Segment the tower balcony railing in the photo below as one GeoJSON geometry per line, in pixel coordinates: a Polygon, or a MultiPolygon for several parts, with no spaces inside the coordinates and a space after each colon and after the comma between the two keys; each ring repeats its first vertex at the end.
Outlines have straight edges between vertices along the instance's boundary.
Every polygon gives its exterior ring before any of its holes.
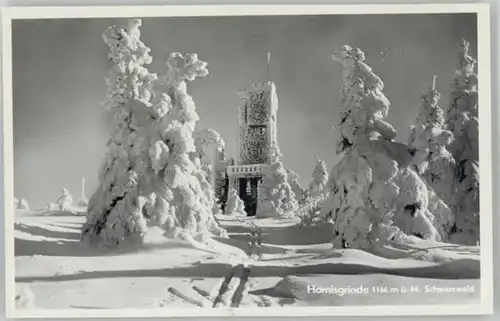
{"type": "Polygon", "coordinates": [[[230,176],[235,176],[260,175],[264,175],[266,170],[268,166],[267,164],[253,164],[249,165],[236,165],[228,166],[227,169],[227,174],[230,176]]]}

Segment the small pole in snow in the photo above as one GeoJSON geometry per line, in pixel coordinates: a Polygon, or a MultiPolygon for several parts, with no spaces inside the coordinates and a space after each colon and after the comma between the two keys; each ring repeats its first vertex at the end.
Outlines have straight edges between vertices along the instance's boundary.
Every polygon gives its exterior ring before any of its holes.
{"type": "Polygon", "coordinates": [[[85,197],[85,179],[86,178],[82,177],[82,194],[81,196],[83,200],[85,197]]]}

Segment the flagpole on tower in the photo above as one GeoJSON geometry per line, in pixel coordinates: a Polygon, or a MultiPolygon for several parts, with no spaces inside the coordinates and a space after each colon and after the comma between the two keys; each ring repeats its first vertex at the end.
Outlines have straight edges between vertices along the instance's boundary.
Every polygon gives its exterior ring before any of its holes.
{"type": "Polygon", "coordinates": [[[271,81],[271,77],[270,62],[271,54],[269,51],[267,54],[267,79],[270,83],[271,81]]]}
{"type": "Polygon", "coordinates": [[[432,90],[434,91],[436,88],[436,83],[437,77],[435,74],[433,77],[432,90]]]}

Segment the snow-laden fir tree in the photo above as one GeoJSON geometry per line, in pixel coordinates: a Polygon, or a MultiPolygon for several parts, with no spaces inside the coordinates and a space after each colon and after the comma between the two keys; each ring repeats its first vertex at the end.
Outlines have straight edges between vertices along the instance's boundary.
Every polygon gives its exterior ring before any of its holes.
{"type": "Polygon", "coordinates": [[[479,134],[478,129],[479,125],[478,116],[478,78],[475,72],[475,66],[477,62],[469,53],[469,43],[463,38],[458,47],[458,61],[450,97],[451,105],[447,113],[447,127],[453,134],[455,138],[449,149],[455,159],[457,167],[457,184],[455,196],[455,217],[454,235],[452,235],[452,241],[457,243],[474,245],[479,243],[479,218],[479,134]]]}
{"type": "Polygon", "coordinates": [[[478,82],[478,77],[475,72],[475,68],[477,61],[470,55],[469,50],[470,45],[466,40],[462,39],[458,46],[458,56],[457,67],[452,85],[452,91],[450,94],[451,105],[448,110],[446,119],[447,127],[454,134],[455,139],[451,145],[450,150],[456,159],[478,160],[478,90],[477,86],[478,82]]]}
{"type": "Polygon", "coordinates": [[[332,58],[342,64],[342,74],[343,82],[340,121],[338,127],[340,131],[340,136],[337,147],[337,155],[344,154],[342,159],[334,166],[331,172],[330,186],[330,195],[323,205],[322,211],[324,215],[331,217],[334,222],[335,236],[333,244],[337,247],[370,248],[380,243],[384,243],[391,238],[398,228],[393,228],[391,219],[394,209],[394,198],[399,194],[399,188],[394,182],[398,169],[398,164],[385,153],[376,150],[370,140],[371,136],[380,136],[388,141],[395,137],[395,131],[390,124],[386,123],[383,119],[387,114],[389,107],[389,102],[382,92],[383,84],[380,78],[374,74],[370,67],[364,63],[364,53],[358,49],[354,49],[349,46],[344,46],[338,54],[334,54],[332,58]]]}
{"type": "MultiPolygon", "coordinates": [[[[221,229],[215,220],[213,212],[218,209],[214,195],[214,190],[208,179],[206,168],[211,171],[210,167],[204,167],[200,152],[197,148],[194,135],[196,123],[199,119],[193,99],[187,92],[187,83],[207,75],[206,63],[198,59],[197,54],[188,54],[172,53],[167,62],[168,70],[157,98],[159,107],[155,117],[162,127],[150,137],[151,147],[149,151],[152,163],[153,178],[158,184],[155,190],[156,199],[152,217],[166,230],[168,236],[201,240],[213,234],[224,236],[226,231],[221,229]]],[[[198,136],[199,147],[210,142],[221,145],[222,141],[214,131],[209,131],[198,136]]]]}
{"type": "Polygon", "coordinates": [[[413,147],[417,150],[415,163],[417,166],[419,174],[426,180],[429,185],[448,206],[453,207],[454,195],[456,167],[455,161],[451,154],[447,148],[453,140],[453,134],[445,128],[444,110],[439,106],[440,93],[435,89],[435,77],[433,84],[428,93],[422,96],[422,102],[420,110],[414,125],[410,129],[409,145],[413,147]]]}
{"type": "Polygon", "coordinates": [[[99,185],[89,201],[88,212],[82,231],[82,241],[106,245],[115,245],[127,240],[133,243],[140,242],[147,229],[147,221],[143,214],[143,208],[146,202],[145,186],[149,184],[147,172],[152,172],[148,167],[147,127],[152,123],[151,111],[154,107],[151,102],[154,82],[157,78],[156,74],[152,74],[143,66],[151,63],[150,49],[145,46],[140,39],[140,28],[142,21],[138,19],[130,19],[127,27],[110,26],[103,35],[104,42],[110,47],[108,57],[112,66],[106,77],[107,92],[106,109],[112,113],[115,123],[111,137],[107,144],[108,150],[99,173],[99,185]]]}
{"type": "Polygon", "coordinates": [[[310,225],[317,216],[321,213],[321,209],[326,199],[325,194],[326,193],[329,180],[329,175],[324,161],[318,159],[312,173],[312,180],[308,187],[304,193],[304,198],[299,211],[299,216],[301,219],[303,225],[310,225]]]}
{"type": "Polygon", "coordinates": [[[453,227],[455,223],[455,217],[453,211],[437,194],[427,183],[428,195],[427,193],[428,203],[427,208],[434,216],[434,226],[440,235],[441,240],[446,242],[450,241],[450,236],[452,232],[453,227]]]}
{"type": "Polygon", "coordinates": [[[109,58],[113,65],[107,77],[108,92],[107,107],[114,114],[116,123],[113,135],[108,144],[108,153],[100,173],[100,184],[89,203],[87,221],[83,228],[82,235],[83,240],[95,241],[105,245],[114,245],[127,240],[134,243],[142,241],[149,224],[161,226],[169,237],[178,237],[189,240],[202,238],[211,232],[224,234],[213,218],[211,198],[213,193],[197,156],[193,136],[195,124],[198,119],[193,100],[187,93],[187,82],[208,74],[205,63],[198,60],[196,54],[189,54],[184,57],[180,54],[172,54],[167,62],[168,70],[166,77],[160,82],[155,74],[151,74],[144,66],[152,61],[148,48],[141,42],[139,28],[142,20],[134,19],[129,21],[129,28],[110,27],[104,34],[104,39],[110,48],[109,58]]]}
{"type": "Polygon", "coordinates": [[[18,202],[18,206],[17,209],[26,210],[30,210],[30,208],[29,204],[25,198],[20,198],[22,199],[18,202]]]}
{"type": "Polygon", "coordinates": [[[224,141],[218,132],[212,129],[204,129],[194,132],[193,136],[196,151],[192,156],[199,158],[202,169],[206,174],[207,180],[212,177],[213,169],[213,164],[212,153],[214,149],[221,151],[224,149],[225,145],[224,141]]]}
{"type": "Polygon", "coordinates": [[[452,222],[452,214],[448,207],[438,198],[432,190],[428,189],[426,182],[415,171],[410,168],[402,168],[394,180],[400,190],[398,197],[395,201],[396,207],[395,213],[393,217],[394,225],[406,234],[437,241],[447,241],[452,222]],[[432,213],[430,209],[435,210],[432,213]]]}
{"type": "Polygon", "coordinates": [[[298,208],[298,203],[295,197],[295,195],[288,181],[288,177],[287,172],[279,160],[270,164],[266,171],[258,190],[258,199],[256,215],[258,217],[278,217],[286,215],[294,215],[298,208]]]}
{"type": "Polygon", "coordinates": [[[319,196],[323,194],[328,181],[329,176],[328,173],[325,162],[322,160],[318,159],[316,164],[313,170],[312,176],[312,180],[306,192],[307,196],[314,198],[319,196]]]}
{"type": "MultiPolygon", "coordinates": [[[[213,173],[213,159],[212,155],[214,150],[221,151],[225,148],[225,143],[219,133],[212,129],[202,129],[194,132],[193,136],[195,147],[195,152],[191,155],[192,160],[197,163],[196,159],[199,159],[199,169],[205,173],[205,180],[212,184],[211,180],[213,173]]],[[[213,214],[221,214],[220,204],[215,195],[215,190],[216,186],[211,186],[212,195],[209,197],[212,204],[212,210],[213,214]]]]}
{"type": "MultiPolygon", "coordinates": [[[[419,184],[418,177],[409,167],[413,160],[413,151],[403,144],[393,142],[396,135],[394,127],[385,121],[390,105],[389,101],[383,93],[383,82],[364,61],[364,53],[358,48],[354,49],[345,45],[338,54],[331,57],[342,64],[343,81],[340,122],[338,126],[340,133],[336,154],[343,155],[342,159],[333,167],[328,185],[328,198],[323,205],[322,214],[333,219],[335,234],[333,246],[372,249],[386,243],[400,231],[393,223],[392,218],[395,213],[407,215],[409,221],[419,222],[418,234],[432,239],[439,238],[433,224],[433,219],[427,219],[428,213],[425,200],[421,198],[427,195],[423,191],[416,193],[426,184],[419,184]]],[[[408,228],[408,233],[417,234],[408,228]]]]}
{"type": "MultiPolygon", "coordinates": [[[[225,148],[225,143],[219,133],[212,129],[202,129],[202,130],[194,132],[195,153],[192,154],[192,158],[195,163],[198,157],[200,169],[205,173],[205,179],[212,184],[211,180],[213,173],[213,160],[212,155],[214,150],[221,151],[225,148]]],[[[211,186],[212,195],[210,195],[210,202],[213,204],[212,209],[213,214],[221,214],[222,212],[220,207],[219,200],[215,196],[215,190],[216,186],[211,186]]]]}
{"type": "Polygon", "coordinates": [[[243,201],[238,195],[236,189],[231,189],[228,194],[228,195],[225,207],[224,212],[227,215],[237,215],[246,216],[247,214],[245,210],[245,205],[243,201]]]}
{"type": "Polygon", "coordinates": [[[66,188],[63,188],[60,195],[57,199],[55,203],[57,205],[57,209],[60,211],[71,211],[73,207],[73,200],[72,196],[66,188]]]}
{"type": "Polygon", "coordinates": [[[299,209],[297,212],[298,216],[301,220],[301,226],[310,226],[314,224],[316,220],[321,220],[321,211],[324,203],[326,199],[325,193],[315,197],[308,197],[304,199],[300,205],[299,209]]]}
{"type": "Polygon", "coordinates": [[[300,185],[300,179],[299,175],[292,170],[291,169],[287,169],[288,182],[295,196],[295,199],[299,202],[301,202],[304,196],[304,191],[300,185]]]}
{"type": "Polygon", "coordinates": [[[456,165],[451,153],[446,149],[453,140],[453,134],[445,128],[444,112],[439,105],[440,94],[435,88],[436,77],[434,77],[433,84],[428,93],[422,96],[422,102],[420,110],[415,123],[410,130],[409,145],[416,150],[416,154],[414,162],[416,170],[425,181],[428,187],[428,207],[435,216],[435,226],[437,227],[443,240],[448,240],[454,221],[454,216],[451,210],[454,208],[456,179],[456,165]]]}

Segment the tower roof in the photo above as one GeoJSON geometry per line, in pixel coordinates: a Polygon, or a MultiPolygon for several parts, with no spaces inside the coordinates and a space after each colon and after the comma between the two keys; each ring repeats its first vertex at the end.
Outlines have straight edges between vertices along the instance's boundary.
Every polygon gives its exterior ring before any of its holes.
{"type": "Polygon", "coordinates": [[[238,96],[241,98],[246,98],[255,93],[266,91],[270,91],[275,90],[276,86],[275,85],[272,81],[256,81],[247,86],[246,88],[238,92],[238,96]]]}

